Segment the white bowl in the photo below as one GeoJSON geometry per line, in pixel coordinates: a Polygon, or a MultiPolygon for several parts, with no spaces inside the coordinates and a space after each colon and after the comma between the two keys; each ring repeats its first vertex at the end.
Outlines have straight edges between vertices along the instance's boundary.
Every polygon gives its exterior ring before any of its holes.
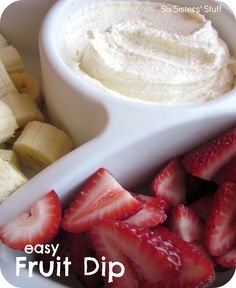
{"type": "MultiPolygon", "coordinates": [[[[103,91],[75,75],[64,62],[60,53],[61,32],[66,20],[81,7],[97,0],[58,1],[47,15],[42,26],[40,37],[40,55],[46,103],[51,118],[54,123],[68,132],[79,147],[44,170],[19,189],[0,206],[0,225],[4,224],[29,207],[39,198],[53,188],[56,190],[64,205],[74,196],[73,189],[83,183],[88,176],[101,166],[108,168],[123,186],[129,189],[143,182],[162,164],[167,160],[186,151],[200,143],[218,134],[229,127],[236,124],[236,88],[219,98],[202,104],[186,107],[162,107],[152,103],[141,102],[124,97],[115,96],[103,91]]],[[[216,13],[207,14],[222,37],[228,44],[232,54],[236,55],[236,41],[232,34],[236,29],[235,19],[225,7],[219,17],[216,13]]],[[[10,272],[12,268],[8,265],[15,256],[15,252],[10,255],[11,250],[2,246],[2,251],[7,255],[1,263],[6,277],[11,275],[11,280],[16,284],[19,279],[15,279],[10,272]]],[[[47,280],[37,275],[33,280],[25,278],[29,286],[31,281],[35,287],[42,287],[47,280]]],[[[190,6],[199,5],[199,0],[174,0],[172,1],[161,1],[190,6]]],[[[217,5],[217,2],[203,0],[201,4],[217,5]]],[[[62,287],[57,283],[51,282],[49,287],[62,287]]],[[[229,282],[225,287],[231,287],[229,282]]]]}

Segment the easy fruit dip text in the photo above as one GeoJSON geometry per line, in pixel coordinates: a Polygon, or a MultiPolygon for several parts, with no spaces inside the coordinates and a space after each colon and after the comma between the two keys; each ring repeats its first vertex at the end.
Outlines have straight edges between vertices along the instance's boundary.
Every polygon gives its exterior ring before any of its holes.
{"type": "Polygon", "coordinates": [[[155,102],[161,105],[190,105],[204,102],[224,94],[233,88],[234,82],[235,60],[231,57],[227,46],[219,36],[217,31],[212,27],[212,22],[197,12],[187,12],[181,8],[176,13],[176,6],[162,3],[142,1],[103,1],[97,4],[90,5],[76,12],[68,21],[63,32],[62,54],[65,61],[78,76],[84,78],[113,93],[148,101],[155,102]]]}

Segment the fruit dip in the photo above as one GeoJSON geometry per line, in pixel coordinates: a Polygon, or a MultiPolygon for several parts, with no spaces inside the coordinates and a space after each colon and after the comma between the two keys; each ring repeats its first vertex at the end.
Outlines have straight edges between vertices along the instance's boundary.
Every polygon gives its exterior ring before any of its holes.
{"type": "Polygon", "coordinates": [[[219,36],[217,31],[212,27],[212,23],[199,13],[194,11],[188,12],[184,9],[178,9],[176,5],[144,1],[102,1],[102,2],[87,6],[81,9],[68,19],[63,31],[62,37],[61,52],[65,62],[80,77],[91,81],[104,89],[116,94],[169,106],[188,105],[202,103],[224,94],[234,87],[235,61],[230,55],[227,45],[219,36]]]}

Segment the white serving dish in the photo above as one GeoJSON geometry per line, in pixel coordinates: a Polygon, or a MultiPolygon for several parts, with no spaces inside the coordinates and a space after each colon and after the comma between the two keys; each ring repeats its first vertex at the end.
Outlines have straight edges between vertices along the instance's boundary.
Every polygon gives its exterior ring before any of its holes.
{"type": "MultiPolygon", "coordinates": [[[[111,95],[78,78],[63,62],[58,49],[61,30],[68,16],[80,7],[97,0],[59,1],[48,14],[42,27],[40,39],[41,62],[46,103],[51,118],[54,123],[68,131],[77,145],[82,145],[40,173],[23,186],[0,206],[0,225],[4,224],[30,206],[39,198],[53,188],[58,194],[64,204],[75,195],[71,192],[99,167],[103,166],[109,169],[123,186],[129,189],[141,183],[155,171],[162,164],[167,160],[186,151],[196,145],[216,135],[227,128],[236,124],[236,88],[216,100],[204,104],[187,107],[170,108],[111,95]]],[[[42,287],[46,285],[50,287],[65,287],[57,282],[53,282],[36,274],[31,280],[26,276],[19,278],[15,277],[14,263],[17,253],[1,245],[0,250],[0,262],[3,273],[10,282],[21,287],[42,287]]],[[[232,53],[236,56],[236,42],[232,34],[236,27],[235,19],[228,9],[223,8],[220,18],[215,14],[208,14],[221,36],[228,44],[232,53]]],[[[19,36],[14,38],[15,33],[10,33],[15,26],[15,22],[14,25],[9,24],[11,29],[5,25],[3,31],[8,31],[11,42],[22,51],[28,51],[29,58],[35,57],[35,47],[29,49],[26,44],[19,36]]],[[[37,3],[34,7],[35,15],[40,23],[40,16],[53,1],[45,1],[45,5],[37,3]]],[[[161,1],[176,3],[190,6],[199,5],[199,0],[175,0],[171,1],[161,1]]],[[[32,2],[26,0],[18,3],[32,8],[32,2]]],[[[202,4],[217,5],[217,2],[203,0],[202,4]]],[[[236,280],[232,279],[225,287],[231,287],[236,280]]],[[[29,31],[35,31],[32,25],[29,31]]],[[[228,276],[225,274],[219,278],[228,276]]]]}

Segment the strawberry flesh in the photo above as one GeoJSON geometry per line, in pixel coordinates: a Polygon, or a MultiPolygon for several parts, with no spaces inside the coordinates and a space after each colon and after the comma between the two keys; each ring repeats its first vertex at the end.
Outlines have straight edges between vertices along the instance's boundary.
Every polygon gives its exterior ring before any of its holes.
{"type": "Polygon", "coordinates": [[[146,228],[150,227],[154,227],[158,224],[160,224],[164,222],[167,218],[166,211],[168,207],[168,205],[166,201],[159,198],[158,197],[154,197],[142,195],[139,195],[135,198],[137,199],[143,204],[143,208],[135,214],[124,221],[127,223],[135,224],[135,225],[146,228]]]}
{"type": "Polygon", "coordinates": [[[193,175],[202,178],[206,180],[211,180],[216,173],[227,163],[229,162],[231,158],[235,155],[236,151],[236,126],[223,135],[220,136],[205,144],[204,144],[189,152],[183,157],[182,162],[186,169],[193,175]]]}
{"type": "Polygon", "coordinates": [[[214,281],[215,275],[214,268],[212,262],[201,250],[177,237],[176,235],[164,227],[160,226],[157,226],[154,231],[157,235],[161,235],[167,239],[168,239],[180,250],[181,254],[182,263],[182,267],[177,276],[171,279],[171,278],[159,285],[158,287],[165,288],[192,288],[207,287],[214,281]]]}
{"type": "Polygon", "coordinates": [[[185,179],[185,172],[178,158],[175,158],[168,162],[155,177],[153,181],[152,180],[151,188],[152,192],[158,197],[166,201],[171,205],[175,205],[186,202],[185,201],[186,194],[185,179]]]}
{"type": "Polygon", "coordinates": [[[206,219],[207,216],[211,205],[213,200],[213,195],[208,195],[210,196],[207,196],[200,198],[196,201],[190,205],[190,207],[197,215],[203,219],[206,219]]]}
{"type": "MultiPolygon", "coordinates": [[[[119,261],[125,266],[125,274],[119,278],[115,278],[113,283],[109,283],[109,287],[115,287],[138,288],[144,281],[151,285],[168,279],[176,276],[181,267],[181,262],[179,250],[174,246],[170,240],[167,240],[160,235],[156,236],[152,231],[130,224],[115,220],[111,221],[103,221],[91,228],[90,233],[92,242],[97,253],[98,260],[104,255],[107,261],[119,261]]],[[[107,276],[104,281],[108,283],[107,276]]]]}
{"type": "Polygon", "coordinates": [[[14,249],[19,250],[24,250],[25,246],[30,244],[30,245],[34,246],[37,244],[44,244],[54,239],[60,227],[61,217],[61,208],[60,201],[55,191],[52,190],[45,196],[36,202],[29,211],[22,214],[17,217],[7,224],[0,228],[0,238],[3,243],[7,246],[14,249]]]}
{"type": "Polygon", "coordinates": [[[203,225],[203,223],[201,219],[198,215],[194,213],[192,209],[183,205],[179,205],[174,207],[170,210],[168,217],[168,227],[171,231],[175,233],[175,235],[185,241],[190,243],[194,241],[201,241],[202,237],[203,225]]]}
{"type": "Polygon", "coordinates": [[[94,174],[93,174],[81,189],[78,195],[65,212],[62,222],[62,229],[71,233],[77,233],[89,230],[94,225],[104,219],[117,219],[122,220],[127,218],[139,211],[142,207],[142,204],[136,199],[116,181],[112,175],[105,168],[101,168],[94,174]]]}
{"type": "Polygon", "coordinates": [[[213,256],[221,256],[223,255],[236,244],[236,228],[235,230],[236,222],[236,184],[228,182],[221,185],[213,199],[213,202],[210,208],[206,221],[204,236],[204,242],[207,248],[209,253],[213,256]]]}
{"type": "Polygon", "coordinates": [[[234,158],[219,170],[216,174],[213,179],[218,185],[222,184],[224,182],[232,182],[236,183],[236,157],[234,157],[234,158]]]}
{"type": "Polygon", "coordinates": [[[220,265],[227,268],[232,268],[230,269],[236,268],[236,248],[235,246],[230,250],[228,251],[222,256],[215,257],[215,261],[220,265]]]}

